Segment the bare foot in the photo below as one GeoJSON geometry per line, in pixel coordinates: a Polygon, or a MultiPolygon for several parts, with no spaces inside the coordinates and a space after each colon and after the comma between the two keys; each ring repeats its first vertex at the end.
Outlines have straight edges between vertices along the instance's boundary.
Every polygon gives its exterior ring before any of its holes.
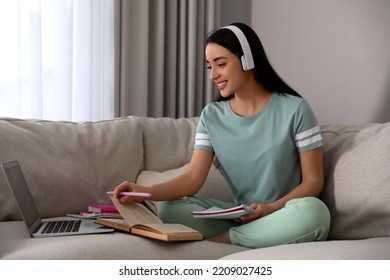
{"type": "Polygon", "coordinates": [[[229,237],[229,233],[228,231],[223,233],[222,233],[218,235],[208,238],[207,240],[215,242],[231,244],[230,235],[229,237]]]}

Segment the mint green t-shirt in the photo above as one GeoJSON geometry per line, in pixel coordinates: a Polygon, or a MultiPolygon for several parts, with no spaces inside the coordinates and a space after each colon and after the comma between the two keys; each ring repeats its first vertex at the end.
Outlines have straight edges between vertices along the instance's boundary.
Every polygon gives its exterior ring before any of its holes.
{"type": "Polygon", "coordinates": [[[301,98],[286,94],[273,93],[269,102],[265,108],[255,115],[248,117],[240,117],[233,112],[228,101],[209,103],[203,110],[198,123],[194,148],[213,152],[217,157],[221,170],[231,189],[236,203],[271,203],[287,194],[301,182],[301,172],[299,158],[299,153],[323,146],[323,141],[317,119],[307,102],[301,98]]]}

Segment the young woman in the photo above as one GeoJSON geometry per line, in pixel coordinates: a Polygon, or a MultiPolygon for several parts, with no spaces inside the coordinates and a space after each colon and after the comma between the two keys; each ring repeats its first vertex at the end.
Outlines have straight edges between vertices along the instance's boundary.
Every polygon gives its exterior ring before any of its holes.
{"type": "Polygon", "coordinates": [[[323,189],[323,142],[317,120],[308,103],[279,77],[270,64],[259,39],[255,32],[247,25],[236,23],[216,30],[208,37],[205,52],[211,80],[215,82],[220,92],[220,100],[207,105],[202,112],[197,129],[193,155],[188,167],[183,174],[167,182],[150,186],[142,186],[128,182],[124,182],[115,188],[114,196],[124,203],[130,200],[139,202],[143,199],[128,196],[120,198],[119,191],[151,192],[153,200],[159,201],[159,216],[164,222],[185,224],[200,231],[209,240],[256,248],[282,244],[325,240],[329,231],[330,216],[327,208],[317,197],[323,189]],[[229,203],[212,199],[199,198],[195,196],[205,181],[214,157],[218,160],[218,164],[232,191],[236,203],[229,203]],[[225,208],[233,207],[238,204],[247,204],[255,211],[236,220],[213,220],[194,218],[190,212],[214,206],[225,208]]]}

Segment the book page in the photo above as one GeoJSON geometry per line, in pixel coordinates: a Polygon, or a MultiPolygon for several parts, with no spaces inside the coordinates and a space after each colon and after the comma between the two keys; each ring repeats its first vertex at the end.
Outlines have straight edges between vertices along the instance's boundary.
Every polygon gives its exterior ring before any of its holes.
{"type": "Polygon", "coordinates": [[[242,204],[241,205],[226,209],[222,209],[217,207],[212,207],[204,210],[198,211],[193,211],[192,214],[193,214],[195,218],[216,219],[234,219],[253,212],[254,210],[250,207],[246,205],[242,204]]]}
{"type": "Polygon", "coordinates": [[[97,218],[95,222],[98,224],[102,225],[116,229],[127,232],[131,232],[131,228],[127,222],[123,219],[119,219],[101,218],[97,218]]]}
{"type": "Polygon", "coordinates": [[[139,228],[146,229],[150,231],[153,231],[167,234],[174,233],[198,232],[197,231],[184,225],[180,224],[168,224],[158,223],[156,224],[151,223],[147,224],[138,224],[133,227],[139,228]]]}
{"type": "Polygon", "coordinates": [[[136,225],[131,228],[131,233],[133,234],[140,235],[156,239],[167,241],[180,241],[199,240],[203,240],[203,237],[201,233],[195,230],[183,225],[179,224],[150,224],[144,225],[136,225]]]}
{"type": "Polygon", "coordinates": [[[132,226],[136,224],[142,224],[153,223],[162,224],[162,221],[154,214],[144,206],[140,203],[130,202],[126,204],[122,204],[116,199],[112,197],[110,197],[114,204],[117,210],[118,210],[129,225],[132,226]]]}

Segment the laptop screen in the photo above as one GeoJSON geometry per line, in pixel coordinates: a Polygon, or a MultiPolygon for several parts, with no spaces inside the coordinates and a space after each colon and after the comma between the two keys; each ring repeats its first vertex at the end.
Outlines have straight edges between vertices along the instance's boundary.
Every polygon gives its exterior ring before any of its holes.
{"type": "Polygon", "coordinates": [[[3,169],[10,187],[14,195],[20,210],[22,216],[31,234],[35,227],[37,222],[40,221],[40,217],[33,199],[26,182],[19,165],[17,161],[2,164],[3,169]]]}

